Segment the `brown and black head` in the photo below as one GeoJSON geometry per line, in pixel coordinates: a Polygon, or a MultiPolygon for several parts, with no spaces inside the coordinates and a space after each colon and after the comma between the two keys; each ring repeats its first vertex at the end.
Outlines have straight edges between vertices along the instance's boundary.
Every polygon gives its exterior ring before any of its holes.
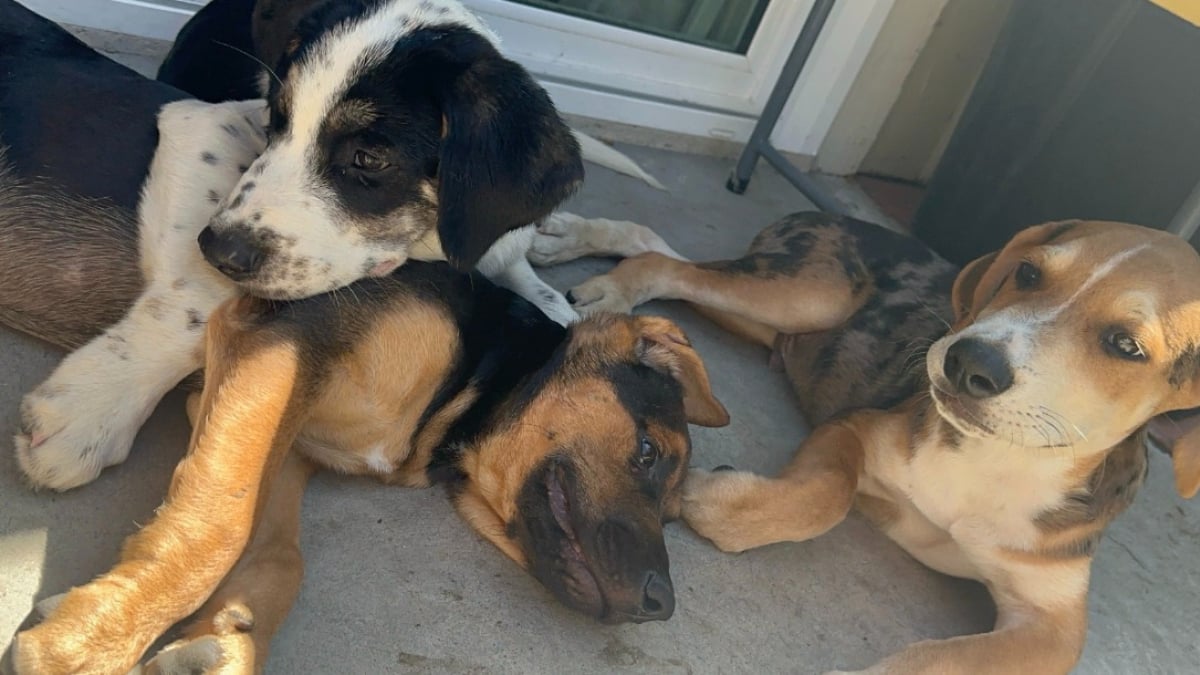
{"type": "Polygon", "coordinates": [[[472,526],[527,569],[564,604],[605,622],[637,622],[668,619],[674,611],[674,595],[662,525],[679,515],[681,485],[692,449],[687,425],[722,426],[728,422],[727,412],[712,394],[704,366],[680,329],[668,320],[650,317],[598,316],[574,325],[549,360],[536,372],[524,378],[483,418],[472,422],[469,410],[458,428],[472,429],[473,437],[449,435],[457,481],[452,490],[457,509],[472,526]]]}

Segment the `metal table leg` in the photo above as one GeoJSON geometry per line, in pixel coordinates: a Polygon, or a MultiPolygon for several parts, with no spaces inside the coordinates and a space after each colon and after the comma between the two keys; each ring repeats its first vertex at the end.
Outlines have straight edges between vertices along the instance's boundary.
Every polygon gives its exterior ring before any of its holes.
{"type": "Polygon", "coordinates": [[[848,209],[810,176],[798,169],[770,144],[770,136],[799,76],[803,70],[836,0],[815,0],[812,8],[745,148],[727,183],[727,188],[738,195],[744,193],[759,158],[764,158],[821,210],[842,215],[848,214],[848,209]]]}
{"type": "Polygon", "coordinates": [[[1188,196],[1167,227],[1168,231],[1178,235],[1186,240],[1190,240],[1200,227],[1200,184],[1199,182],[1188,196]]]}

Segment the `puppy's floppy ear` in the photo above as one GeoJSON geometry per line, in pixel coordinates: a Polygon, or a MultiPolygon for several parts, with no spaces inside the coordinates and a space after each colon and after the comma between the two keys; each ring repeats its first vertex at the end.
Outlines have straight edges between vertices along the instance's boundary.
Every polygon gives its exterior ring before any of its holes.
{"type": "Polygon", "coordinates": [[[1081,221],[1073,220],[1047,223],[1024,229],[1012,238],[1001,251],[985,255],[969,263],[957,277],[952,290],[952,306],[955,312],[955,326],[974,319],[976,315],[994,296],[1005,278],[1016,267],[1023,250],[1046,244],[1059,239],[1076,228],[1081,221]]]}
{"type": "Polygon", "coordinates": [[[1171,449],[1171,454],[1176,488],[1180,495],[1189,499],[1195,496],[1200,489],[1200,426],[1197,426],[1175,442],[1171,449]]]}
{"type": "Polygon", "coordinates": [[[688,422],[700,426],[721,427],[729,424],[729,415],[725,408],[713,395],[706,370],[698,354],[692,347],[683,331],[670,321],[656,317],[638,317],[639,335],[637,349],[640,360],[645,364],[674,378],[682,386],[684,409],[688,422]]]}
{"type": "Polygon", "coordinates": [[[540,220],[577,189],[585,175],[578,144],[545,92],[520,65],[506,59],[484,38],[463,28],[442,39],[439,51],[462,66],[461,72],[443,82],[439,96],[446,127],[439,160],[439,237],[448,259],[458,268],[470,268],[507,231],[540,220]]]}
{"type": "Polygon", "coordinates": [[[969,317],[973,312],[975,295],[984,276],[1000,253],[992,252],[981,257],[967,264],[956,278],[952,288],[952,307],[954,312],[956,324],[969,317]]]}

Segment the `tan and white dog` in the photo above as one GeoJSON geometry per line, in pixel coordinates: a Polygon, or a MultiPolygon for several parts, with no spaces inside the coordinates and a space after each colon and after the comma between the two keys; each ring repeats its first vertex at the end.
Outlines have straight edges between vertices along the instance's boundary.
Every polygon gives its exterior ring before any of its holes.
{"type": "MultiPolygon", "coordinates": [[[[1001,251],[972,262],[960,274],[917,242],[869,224],[820,214],[796,214],[764,230],[743,259],[696,264],[685,260],[645,227],[599,219],[546,228],[535,246],[535,261],[545,264],[585,254],[633,255],[609,274],[586,281],[569,295],[581,309],[625,309],[655,298],[683,299],[728,327],[773,349],[800,396],[800,407],[815,429],[780,476],[766,477],[744,472],[692,470],[685,485],[683,518],[724,551],[741,551],[777,542],[810,540],[838,525],[855,506],[905,550],[932,569],[985,583],[1000,611],[993,632],[914,644],[867,670],[873,673],[1059,673],[1071,670],[1085,645],[1090,567],[1104,529],[1135,497],[1147,470],[1145,427],[1156,414],[1200,405],[1200,256],[1176,236],[1132,225],[1102,222],[1055,222],[1023,231],[1001,251]]],[[[1200,433],[1178,442],[1173,452],[1177,489],[1188,498],[1200,488],[1200,433]]]]}

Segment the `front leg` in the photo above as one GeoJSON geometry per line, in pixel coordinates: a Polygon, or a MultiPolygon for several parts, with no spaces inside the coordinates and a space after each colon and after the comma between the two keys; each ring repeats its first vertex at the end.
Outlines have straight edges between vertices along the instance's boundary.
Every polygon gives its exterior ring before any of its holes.
{"type": "Polygon", "coordinates": [[[176,469],[167,498],[152,523],[126,540],[120,562],[107,574],[68,593],[44,623],[18,635],[12,648],[17,673],[126,672],[162,632],[200,607],[233,568],[250,540],[269,495],[269,485],[305,418],[313,387],[302,364],[298,340],[282,329],[258,328],[243,316],[257,301],[243,300],[220,308],[210,319],[207,354],[208,369],[199,417],[187,455],[176,469]]]}
{"type": "MultiPolygon", "coordinates": [[[[998,617],[994,630],[988,633],[915,643],[862,671],[855,671],[867,675],[1023,675],[1030,672],[1045,675],[1068,674],[1077,663],[1085,643],[1087,618],[1086,593],[1046,608],[1011,598],[1005,599],[994,593],[998,606],[998,617]]],[[[1044,570],[1043,584],[1052,583],[1056,570],[1044,570]]],[[[1077,576],[1078,571],[1071,571],[1070,576],[1077,576]]]]}
{"type": "Polygon", "coordinates": [[[299,590],[303,574],[303,565],[299,543],[301,504],[305,486],[315,467],[294,450],[287,455],[277,477],[271,484],[268,501],[252,541],[234,569],[191,621],[182,639],[159,652],[144,668],[145,675],[177,675],[262,672],[269,652],[270,641],[285,619],[299,590]]]}
{"type": "Polygon", "coordinates": [[[159,116],[159,143],[152,161],[139,209],[140,265],[148,286],[123,319],[63,361],[50,378],[22,401],[22,432],[14,438],[19,465],[34,486],[65,490],[93,481],[103,468],[123,462],[139,429],[164,395],[182,379],[203,366],[204,323],[214,308],[234,294],[234,286],[204,262],[195,240],[224,197],[262,148],[265,105],[260,101],[208,104],[197,101],[181,101],[165,105],[159,116]],[[216,151],[224,160],[214,163],[204,159],[216,151]]]}
{"type": "Polygon", "coordinates": [[[852,424],[833,422],[816,429],[800,448],[796,457],[776,479],[745,472],[691,470],[684,485],[682,515],[690,527],[726,552],[737,552],[783,541],[804,541],[821,535],[842,521],[851,509],[864,460],[864,446],[852,424]]]}
{"type": "Polygon", "coordinates": [[[521,258],[495,276],[489,277],[493,282],[516,293],[536,306],[551,319],[563,326],[567,326],[578,321],[579,316],[564,295],[549,285],[539,277],[525,258],[521,258]]]}
{"type": "Polygon", "coordinates": [[[19,466],[34,486],[65,490],[93,481],[103,469],[121,462],[127,457],[134,438],[161,398],[187,375],[203,367],[204,327],[208,314],[222,298],[219,285],[209,292],[194,286],[189,292],[153,284],[136,302],[125,318],[83,347],[67,356],[47,380],[23,399],[21,432],[14,439],[19,466]]]}

